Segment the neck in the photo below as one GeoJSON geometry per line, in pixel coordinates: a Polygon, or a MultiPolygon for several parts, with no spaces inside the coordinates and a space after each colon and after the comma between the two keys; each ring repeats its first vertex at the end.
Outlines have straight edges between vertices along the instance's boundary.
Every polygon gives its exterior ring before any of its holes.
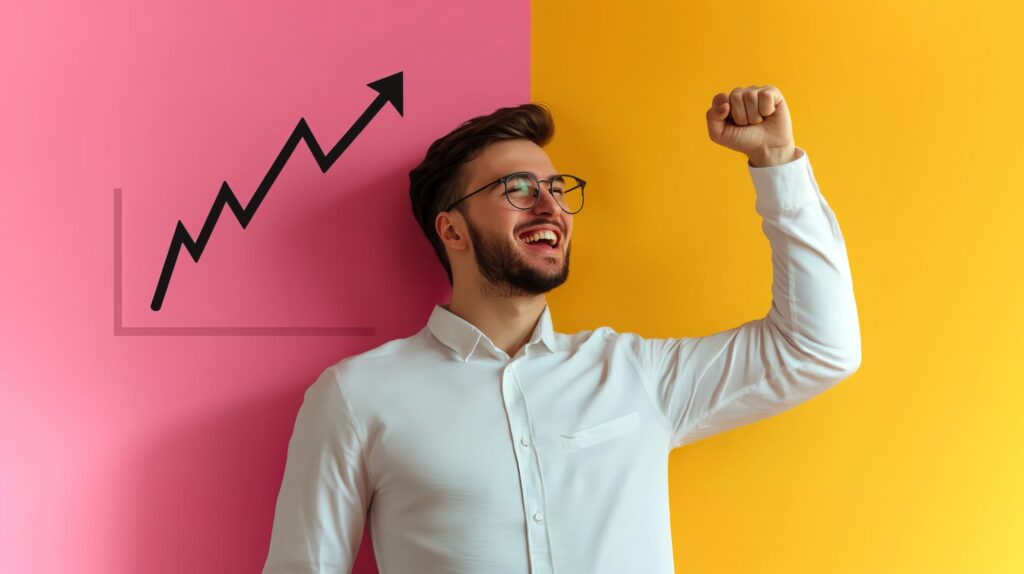
{"type": "Polygon", "coordinates": [[[546,305],[545,295],[503,296],[480,289],[464,288],[457,282],[453,289],[451,300],[444,308],[477,327],[481,331],[499,348],[512,357],[528,342],[546,305]]]}

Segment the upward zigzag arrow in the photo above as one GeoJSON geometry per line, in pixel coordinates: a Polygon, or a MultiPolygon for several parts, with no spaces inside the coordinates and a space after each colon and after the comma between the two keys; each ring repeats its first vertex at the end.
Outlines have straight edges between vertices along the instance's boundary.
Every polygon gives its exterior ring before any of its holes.
{"type": "Polygon", "coordinates": [[[151,305],[152,310],[157,311],[161,309],[172,274],[182,246],[188,251],[194,261],[198,262],[207,244],[225,205],[229,207],[243,229],[247,226],[300,141],[304,140],[322,172],[326,173],[353,141],[389,101],[403,118],[403,73],[399,72],[366,85],[379,93],[357,120],[326,155],[305,120],[301,118],[258,187],[247,206],[243,207],[226,181],[222,185],[200,232],[197,239],[193,239],[181,221],[177,223],[151,305]]]}

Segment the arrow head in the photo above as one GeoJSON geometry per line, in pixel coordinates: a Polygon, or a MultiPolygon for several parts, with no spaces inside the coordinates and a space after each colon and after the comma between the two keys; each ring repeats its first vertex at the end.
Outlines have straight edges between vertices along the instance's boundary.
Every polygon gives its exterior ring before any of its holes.
{"type": "Polygon", "coordinates": [[[387,99],[403,118],[403,72],[399,72],[370,83],[366,85],[378,92],[387,99]]]}

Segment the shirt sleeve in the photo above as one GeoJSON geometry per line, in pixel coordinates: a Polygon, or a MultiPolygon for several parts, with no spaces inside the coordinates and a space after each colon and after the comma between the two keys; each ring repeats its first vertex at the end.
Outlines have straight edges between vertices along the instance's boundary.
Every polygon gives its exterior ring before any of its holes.
{"type": "Polygon", "coordinates": [[[351,571],[362,538],[365,519],[371,497],[364,452],[365,438],[348,402],[341,393],[333,366],[324,371],[305,393],[288,446],[285,468],[276,506],[268,554],[262,574],[347,574],[351,571]]]}
{"type": "Polygon", "coordinates": [[[618,334],[648,391],[667,420],[674,448],[780,413],[823,392],[859,369],[861,358],[860,331],[846,247],[837,220],[819,190],[805,150],[797,147],[798,158],[781,165],[766,167],[747,166],[756,190],[755,210],[762,218],[762,229],[770,244],[773,270],[771,306],[765,317],[706,337],[647,339],[634,333],[618,334]]]}

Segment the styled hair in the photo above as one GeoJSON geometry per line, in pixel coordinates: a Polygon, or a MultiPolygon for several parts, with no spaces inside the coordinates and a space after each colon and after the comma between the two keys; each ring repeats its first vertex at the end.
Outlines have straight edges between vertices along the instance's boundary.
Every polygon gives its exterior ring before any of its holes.
{"type": "MultiPolygon", "coordinates": [[[[414,216],[444,267],[450,282],[453,286],[453,274],[446,250],[435,228],[436,217],[446,207],[457,200],[460,193],[467,184],[468,176],[462,166],[477,157],[485,147],[494,142],[513,139],[528,139],[543,148],[554,136],[554,122],[549,109],[542,103],[527,103],[517,106],[500,108],[489,114],[475,117],[466,121],[430,145],[422,162],[409,172],[410,186],[409,193],[414,216]]],[[[465,202],[455,205],[453,210],[465,213],[465,202]]]]}

